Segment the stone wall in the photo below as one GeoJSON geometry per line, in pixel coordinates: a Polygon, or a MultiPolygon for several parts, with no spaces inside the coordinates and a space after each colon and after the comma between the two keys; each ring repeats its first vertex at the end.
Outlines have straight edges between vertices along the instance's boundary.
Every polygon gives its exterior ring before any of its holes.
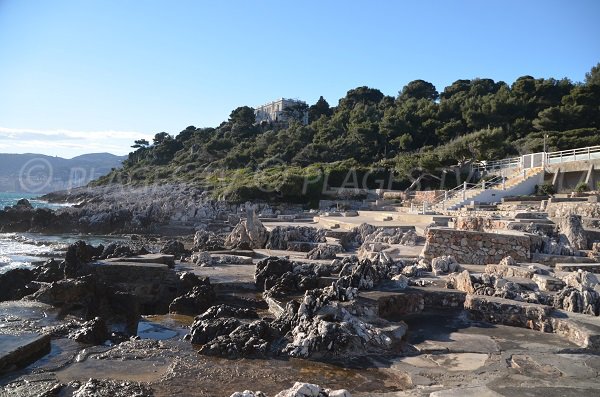
{"type": "Polygon", "coordinates": [[[444,255],[452,255],[461,264],[476,264],[483,265],[499,263],[501,259],[510,255],[518,262],[528,262],[531,256],[532,246],[538,243],[529,235],[511,235],[471,231],[467,231],[443,228],[430,228],[426,237],[426,243],[421,255],[428,259],[444,255]]]}
{"type": "Polygon", "coordinates": [[[570,215],[579,215],[585,218],[600,218],[600,203],[580,202],[574,202],[568,203],[562,202],[549,202],[546,207],[546,211],[550,217],[564,217],[570,215]]]}

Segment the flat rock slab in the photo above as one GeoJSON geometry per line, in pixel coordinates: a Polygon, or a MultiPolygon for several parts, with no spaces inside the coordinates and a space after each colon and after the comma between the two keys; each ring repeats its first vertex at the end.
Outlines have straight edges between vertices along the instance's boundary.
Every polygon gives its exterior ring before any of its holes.
{"type": "Polygon", "coordinates": [[[42,356],[50,352],[50,336],[37,334],[10,335],[0,334],[0,374],[26,365],[36,360],[42,356]]]}
{"type": "Polygon", "coordinates": [[[141,270],[146,268],[147,269],[168,269],[168,265],[160,263],[149,263],[141,262],[129,261],[130,258],[124,258],[124,259],[99,262],[96,263],[97,266],[105,268],[116,267],[127,267],[136,268],[141,270]]]}
{"type": "Polygon", "coordinates": [[[164,254],[145,254],[131,257],[121,258],[113,258],[107,259],[103,262],[123,262],[138,263],[151,264],[153,263],[158,264],[162,264],[171,266],[174,265],[174,255],[164,254]]]}

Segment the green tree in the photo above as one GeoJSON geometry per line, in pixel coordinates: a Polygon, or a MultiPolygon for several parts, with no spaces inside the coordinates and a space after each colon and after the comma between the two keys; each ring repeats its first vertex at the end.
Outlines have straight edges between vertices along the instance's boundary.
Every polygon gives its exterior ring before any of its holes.
{"type": "Polygon", "coordinates": [[[590,72],[586,73],[585,78],[585,84],[588,85],[600,85],[600,63],[597,64],[591,68],[590,72]]]}
{"type": "Polygon", "coordinates": [[[415,99],[424,99],[434,101],[439,98],[439,94],[437,90],[433,84],[422,80],[415,80],[410,82],[405,86],[399,94],[399,100],[404,100],[412,98],[415,99]]]}
{"type": "Polygon", "coordinates": [[[331,116],[332,112],[329,103],[325,100],[323,96],[320,96],[319,100],[313,105],[309,108],[308,112],[309,118],[309,123],[317,120],[322,116],[331,116]]]}

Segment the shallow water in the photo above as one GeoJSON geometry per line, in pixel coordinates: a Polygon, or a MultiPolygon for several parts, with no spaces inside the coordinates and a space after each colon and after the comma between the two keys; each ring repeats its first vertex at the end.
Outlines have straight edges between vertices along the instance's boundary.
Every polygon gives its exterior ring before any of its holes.
{"type": "Polygon", "coordinates": [[[69,244],[71,244],[79,240],[83,240],[90,244],[95,245],[102,244],[106,245],[115,242],[121,241],[122,237],[106,236],[95,236],[70,234],[56,235],[47,235],[31,233],[0,233],[0,274],[15,268],[31,268],[38,262],[42,262],[50,258],[62,258],[69,244]]]}

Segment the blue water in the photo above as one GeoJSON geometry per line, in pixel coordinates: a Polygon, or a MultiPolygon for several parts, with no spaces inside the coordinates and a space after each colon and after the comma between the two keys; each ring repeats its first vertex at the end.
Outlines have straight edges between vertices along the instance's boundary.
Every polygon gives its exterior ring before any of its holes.
{"type": "Polygon", "coordinates": [[[24,193],[12,193],[0,192],[0,210],[7,206],[11,206],[17,203],[17,201],[23,198],[28,199],[34,208],[58,208],[66,206],[65,204],[54,204],[43,201],[38,199],[39,195],[30,194],[24,193]]]}

